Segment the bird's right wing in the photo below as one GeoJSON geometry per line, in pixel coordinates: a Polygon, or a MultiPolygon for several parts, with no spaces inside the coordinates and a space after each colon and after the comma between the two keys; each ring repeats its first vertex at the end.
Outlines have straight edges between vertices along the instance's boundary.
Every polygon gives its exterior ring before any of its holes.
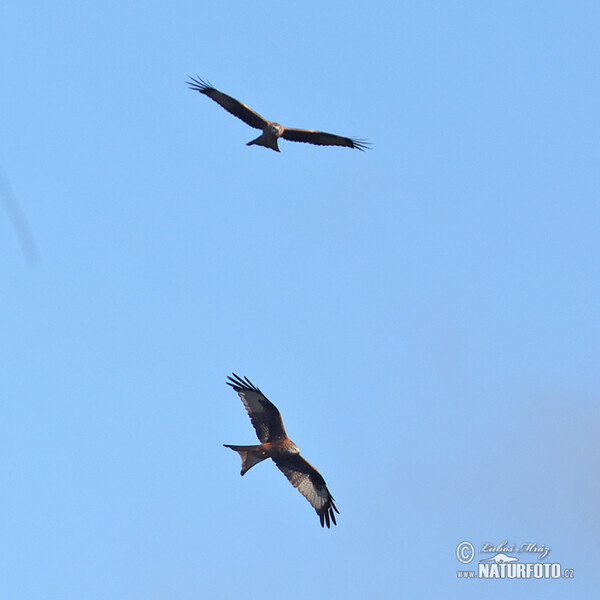
{"type": "Polygon", "coordinates": [[[341,136],[320,131],[291,128],[285,127],[282,136],[283,138],[292,141],[308,143],[318,145],[329,145],[342,146],[359,149],[363,151],[369,148],[369,142],[362,140],[341,136]]]}
{"type": "Polygon", "coordinates": [[[295,488],[306,498],[316,511],[320,519],[321,526],[329,528],[332,522],[336,526],[335,512],[339,512],[334,503],[334,499],[328,489],[324,479],[315,467],[314,467],[299,454],[276,457],[272,457],[277,466],[284,474],[295,488]]]}
{"type": "Polygon", "coordinates": [[[199,92],[211,98],[231,114],[240,119],[250,126],[257,129],[263,130],[268,123],[263,117],[248,107],[248,106],[232,97],[217,90],[208,83],[199,78],[190,77],[188,84],[191,89],[199,92]]]}

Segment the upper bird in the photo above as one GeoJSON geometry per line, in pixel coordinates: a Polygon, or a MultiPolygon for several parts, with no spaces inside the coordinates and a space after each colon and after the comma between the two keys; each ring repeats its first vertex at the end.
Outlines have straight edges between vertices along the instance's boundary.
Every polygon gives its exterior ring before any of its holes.
{"type": "Polygon", "coordinates": [[[281,415],[276,407],[264,396],[262,392],[247,379],[233,374],[227,383],[237,392],[247,411],[261,444],[241,446],[224,444],[224,446],[232,449],[240,454],[242,461],[241,475],[245,474],[250,468],[267,458],[271,458],[292,484],[310,503],[319,515],[321,526],[330,527],[330,523],[336,524],[334,511],[339,512],[322,476],[313,466],[300,456],[298,447],[290,440],[285,431],[281,415]]]}
{"type": "Polygon", "coordinates": [[[370,145],[366,141],[313,130],[287,128],[275,122],[267,120],[243,103],[230,96],[219,91],[206,82],[199,78],[190,77],[190,80],[186,82],[191,89],[199,92],[211,98],[229,112],[243,121],[251,127],[262,130],[262,134],[257,138],[247,143],[247,145],[259,145],[279,152],[278,141],[280,137],[291,141],[304,142],[319,145],[333,145],[350,147],[364,151],[370,145]]]}

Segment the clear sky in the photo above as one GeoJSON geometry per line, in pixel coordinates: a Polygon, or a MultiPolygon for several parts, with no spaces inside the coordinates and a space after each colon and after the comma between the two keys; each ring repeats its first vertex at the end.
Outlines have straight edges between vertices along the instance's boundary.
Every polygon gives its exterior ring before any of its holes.
{"type": "Polygon", "coordinates": [[[597,1],[332,2],[9,2],[0,7],[0,163],[2,200],[0,216],[0,382],[0,597],[13,600],[250,599],[277,594],[289,598],[592,598],[598,589],[600,390],[600,79],[600,5],[597,1]],[[239,458],[222,443],[252,444],[257,440],[240,400],[224,381],[232,371],[249,377],[281,409],[288,434],[325,477],[340,510],[337,528],[322,529],[312,508],[269,461],[239,477],[239,458]],[[458,543],[548,545],[548,560],[574,570],[574,580],[459,581],[458,543]],[[198,75],[276,122],[370,139],[370,152],[281,141],[281,153],[244,145],[258,133],[185,85],[189,75],[198,75]]]}

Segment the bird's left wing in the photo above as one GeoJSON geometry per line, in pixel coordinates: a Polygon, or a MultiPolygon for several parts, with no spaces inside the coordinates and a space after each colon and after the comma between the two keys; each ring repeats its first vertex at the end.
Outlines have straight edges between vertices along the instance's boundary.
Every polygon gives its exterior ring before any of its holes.
{"type": "Polygon", "coordinates": [[[256,431],[257,436],[261,443],[271,442],[287,438],[281,415],[277,407],[266,398],[263,393],[246,378],[242,378],[235,374],[228,376],[229,381],[227,383],[237,392],[245,407],[252,423],[256,431]]]}
{"type": "Polygon", "coordinates": [[[345,137],[320,131],[289,128],[285,127],[282,138],[292,141],[309,143],[317,145],[334,145],[355,148],[363,151],[369,148],[369,144],[367,141],[345,137]]]}
{"type": "Polygon", "coordinates": [[[197,91],[211,98],[231,114],[237,117],[252,127],[263,130],[269,122],[243,103],[232,97],[219,91],[206,82],[199,78],[190,77],[190,80],[187,82],[190,89],[197,91]]]}
{"type": "Polygon", "coordinates": [[[284,474],[292,484],[311,504],[319,516],[322,528],[325,526],[330,527],[331,521],[336,526],[335,512],[339,512],[334,503],[334,499],[331,495],[327,487],[324,479],[314,466],[297,454],[273,459],[277,466],[284,474]]]}

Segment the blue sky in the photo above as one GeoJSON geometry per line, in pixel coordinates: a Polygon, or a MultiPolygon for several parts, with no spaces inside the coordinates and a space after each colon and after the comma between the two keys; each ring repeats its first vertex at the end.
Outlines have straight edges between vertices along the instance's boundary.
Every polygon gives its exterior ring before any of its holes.
{"type": "Polygon", "coordinates": [[[254,599],[274,586],[289,598],[505,598],[589,597],[598,589],[600,382],[600,268],[598,27],[600,8],[597,2],[506,2],[236,3],[9,2],[0,8],[0,177],[0,254],[2,258],[0,472],[2,480],[0,596],[13,599],[254,599]],[[290,436],[324,475],[340,509],[338,527],[323,531],[313,510],[272,465],[264,462],[241,479],[238,458],[222,443],[255,443],[254,433],[239,398],[224,383],[231,371],[250,377],[280,409],[290,436]],[[461,581],[455,547],[466,539],[478,549],[485,543],[546,544],[552,561],[575,570],[573,581],[461,581]],[[371,139],[370,152],[280,142],[281,153],[244,145],[258,133],[185,86],[186,77],[196,74],[279,123],[371,139]],[[23,242],[22,211],[36,247],[23,242]]]}

